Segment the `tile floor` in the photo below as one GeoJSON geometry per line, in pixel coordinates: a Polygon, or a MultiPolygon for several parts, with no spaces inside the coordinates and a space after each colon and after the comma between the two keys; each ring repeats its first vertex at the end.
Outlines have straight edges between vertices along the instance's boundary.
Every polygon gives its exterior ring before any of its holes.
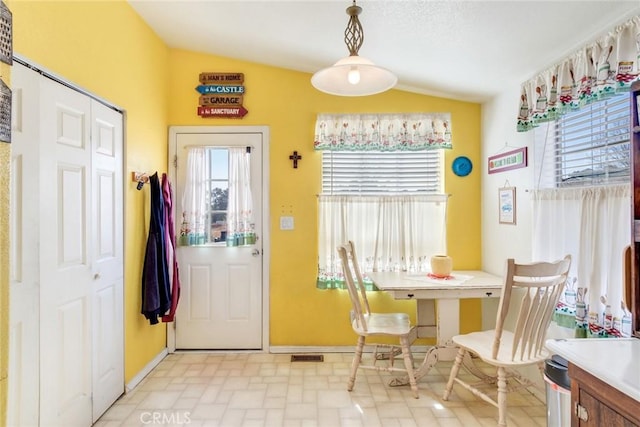
{"type": "MultiPolygon", "coordinates": [[[[208,353],[176,353],[168,356],[133,390],[119,399],[96,423],[95,427],[134,426],[200,426],[243,427],[264,426],[303,427],[311,426],[344,427],[474,426],[495,426],[497,422],[497,409],[456,385],[448,402],[441,400],[451,362],[441,362],[419,382],[420,399],[413,399],[408,386],[390,387],[386,384],[391,374],[360,369],[354,390],[350,393],[345,389],[352,353],[326,353],[323,362],[292,362],[289,354],[238,353],[234,354],[208,353]]],[[[546,410],[543,403],[526,390],[509,395],[509,427],[546,426],[546,410]]],[[[416,353],[416,360],[422,356],[416,353]]]]}

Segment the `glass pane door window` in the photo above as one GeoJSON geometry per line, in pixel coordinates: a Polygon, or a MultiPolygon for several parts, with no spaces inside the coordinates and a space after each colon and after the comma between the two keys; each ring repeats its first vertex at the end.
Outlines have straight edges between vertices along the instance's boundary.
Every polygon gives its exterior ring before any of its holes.
{"type": "Polygon", "coordinates": [[[194,224],[190,223],[184,214],[181,225],[179,242],[181,246],[189,246],[219,244],[226,244],[227,236],[227,226],[229,187],[229,150],[225,148],[205,148],[205,160],[202,171],[191,185],[201,192],[200,196],[204,201],[203,206],[204,212],[196,217],[194,224]]]}

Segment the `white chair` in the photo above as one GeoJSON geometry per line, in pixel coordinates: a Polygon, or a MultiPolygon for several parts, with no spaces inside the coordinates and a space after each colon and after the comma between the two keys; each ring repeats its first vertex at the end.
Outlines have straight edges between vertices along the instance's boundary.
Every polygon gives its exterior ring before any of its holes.
{"type": "Polygon", "coordinates": [[[507,410],[507,393],[525,387],[537,385],[512,369],[530,365],[537,365],[542,373],[544,360],[550,356],[544,348],[546,334],[556,306],[564,288],[571,262],[570,255],[563,259],[552,263],[544,262],[529,264],[516,264],[513,259],[507,260],[507,268],[502,293],[499,304],[495,329],[455,336],[452,341],[459,348],[443,397],[447,401],[455,381],[474,394],[498,408],[498,426],[506,426],[507,410]],[[461,364],[471,361],[471,356],[478,357],[488,364],[496,367],[497,376],[482,375],[478,384],[470,384],[457,377],[461,364]],[[513,332],[504,329],[506,319],[510,309],[518,310],[513,332]],[[497,400],[480,389],[481,385],[495,387],[497,383],[497,400]],[[521,292],[520,306],[511,304],[521,292]]]}
{"type": "Polygon", "coordinates": [[[397,371],[406,373],[409,379],[409,383],[414,397],[418,398],[418,390],[413,365],[413,359],[410,346],[417,337],[415,327],[411,325],[408,313],[372,313],[367,298],[366,292],[356,256],[353,242],[349,241],[347,244],[341,245],[337,248],[342,263],[344,278],[352,304],[351,319],[351,324],[354,331],[358,335],[358,339],[352,364],[348,384],[348,390],[353,391],[358,368],[392,372],[397,371]],[[399,342],[399,346],[391,344],[367,343],[367,337],[396,337],[399,342]],[[374,350],[371,363],[363,363],[363,352],[365,345],[374,345],[374,350]],[[395,356],[401,353],[404,363],[404,367],[395,366],[395,356]],[[383,349],[384,353],[379,353],[379,349],[383,349]]]}

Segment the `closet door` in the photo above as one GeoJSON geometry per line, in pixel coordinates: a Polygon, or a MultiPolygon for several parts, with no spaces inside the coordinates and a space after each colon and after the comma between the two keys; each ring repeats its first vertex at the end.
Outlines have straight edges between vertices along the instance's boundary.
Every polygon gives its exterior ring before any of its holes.
{"type": "Polygon", "coordinates": [[[38,189],[39,182],[38,151],[34,141],[38,141],[39,106],[39,94],[38,87],[40,76],[35,72],[27,69],[19,64],[15,64],[11,75],[12,93],[12,131],[11,202],[10,229],[11,233],[10,272],[10,316],[8,396],[7,426],[33,426],[38,424],[39,392],[39,282],[40,276],[37,242],[39,238],[39,212],[38,189]]]}
{"type": "Polygon", "coordinates": [[[12,163],[11,320],[10,372],[8,423],[17,426],[50,425],[54,426],[91,425],[124,392],[123,273],[123,118],[121,113],[18,63],[12,73],[14,98],[12,163]]]}
{"type": "Polygon", "coordinates": [[[122,115],[85,95],[43,77],[41,81],[41,230],[40,249],[42,273],[41,294],[41,424],[64,425],[90,425],[124,392],[123,351],[123,314],[122,115]]]}
{"type": "Polygon", "coordinates": [[[43,77],[40,81],[40,250],[41,279],[40,354],[40,425],[90,425],[92,418],[92,293],[94,282],[91,260],[91,192],[92,188],[90,126],[91,99],[86,96],[43,77]]]}
{"type": "Polygon", "coordinates": [[[93,319],[92,342],[93,408],[94,423],[124,391],[124,366],[123,295],[123,207],[122,139],[123,123],[121,114],[96,101],[91,101],[92,194],[91,237],[92,280],[91,284],[93,299],[92,309],[93,319]]]}

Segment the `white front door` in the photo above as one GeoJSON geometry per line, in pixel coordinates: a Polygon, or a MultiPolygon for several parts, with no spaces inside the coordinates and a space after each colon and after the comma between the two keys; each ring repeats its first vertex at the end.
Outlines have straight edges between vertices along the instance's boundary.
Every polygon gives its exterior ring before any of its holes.
{"type": "Polygon", "coordinates": [[[265,135],[261,132],[181,133],[172,133],[171,152],[175,154],[177,168],[174,181],[176,233],[180,234],[182,215],[182,197],[185,188],[188,148],[193,147],[206,147],[211,167],[211,185],[207,187],[207,217],[204,238],[199,241],[186,242],[178,237],[177,257],[179,265],[182,288],[175,321],[175,348],[180,349],[263,349],[263,278],[262,159],[265,135]],[[228,147],[250,147],[251,167],[250,171],[256,239],[255,244],[230,247],[226,245],[226,217],[229,173],[228,162],[228,147]]]}

